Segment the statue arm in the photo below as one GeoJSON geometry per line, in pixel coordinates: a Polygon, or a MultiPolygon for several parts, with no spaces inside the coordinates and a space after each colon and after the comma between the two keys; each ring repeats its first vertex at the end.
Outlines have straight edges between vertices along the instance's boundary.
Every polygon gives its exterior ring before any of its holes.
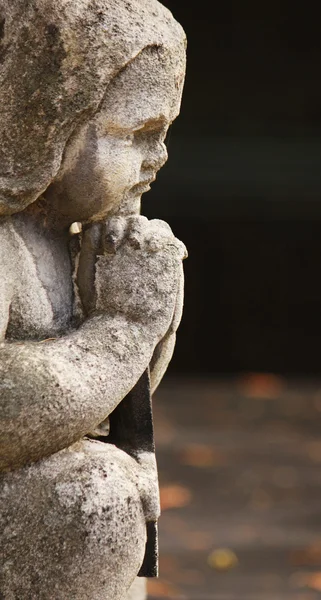
{"type": "Polygon", "coordinates": [[[185,248],[161,222],[150,222],[141,217],[137,219],[141,231],[131,239],[123,240],[117,252],[100,256],[96,266],[96,309],[79,329],[55,341],[33,342],[5,342],[0,345],[0,470],[13,469],[56,452],[78,440],[105,419],[132,388],[150,363],[155,347],[165,335],[173,321],[181,270],[181,261],[185,254],[185,248]]]}
{"type": "Polygon", "coordinates": [[[2,470],[15,468],[53,453],[71,444],[83,436],[111,413],[116,406],[134,385],[150,361],[157,338],[148,328],[120,317],[109,317],[103,314],[97,314],[89,319],[80,329],[54,342],[27,342],[23,343],[5,342],[0,345],[0,465],[2,470]]]}

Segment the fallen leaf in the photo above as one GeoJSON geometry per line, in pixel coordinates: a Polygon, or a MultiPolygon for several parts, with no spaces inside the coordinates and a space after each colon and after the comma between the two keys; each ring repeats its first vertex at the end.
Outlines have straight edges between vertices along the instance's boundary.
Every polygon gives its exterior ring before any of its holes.
{"type": "Polygon", "coordinates": [[[235,553],[231,549],[225,548],[221,548],[213,551],[208,557],[208,563],[210,567],[218,571],[226,571],[235,568],[239,563],[238,559],[235,553]]]}
{"type": "Polygon", "coordinates": [[[174,485],[161,486],[160,491],[160,495],[161,507],[163,511],[173,508],[180,508],[190,504],[192,495],[189,489],[178,484],[174,485]]]}
{"type": "Polygon", "coordinates": [[[216,466],[221,466],[226,464],[226,459],[221,452],[209,445],[199,444],[189,444],[183,448],[180,454],[180,463],[190,466],[205,468],[216,466]]]}
{"type": "Polygon", "coordinates": [[[185,600],[185,597],[177,587],[173,586],[170,582],[160,579],[149,579],[148,582],[148,596],[151,598],[155,597],[160,598],[167,598],[169,597],[181,600],[185,600]]]}
{"type": "Polygon", "coordinates": [[[280,377],[273,374],[265,373],[249,373],[237,379],[237,386],[241,392],[243,394],[248,397],[255,398],[259,398],[276,399],[284,391],[285,385],[285,381],[280,377]]]}

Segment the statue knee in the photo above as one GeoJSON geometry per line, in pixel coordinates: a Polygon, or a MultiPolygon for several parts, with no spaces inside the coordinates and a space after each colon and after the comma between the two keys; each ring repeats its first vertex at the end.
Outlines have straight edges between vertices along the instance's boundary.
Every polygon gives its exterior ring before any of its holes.
{"type": "Polygon", "coordinates": [[[5,525],[0,535],[2,547],[5,551],[3,562],[0,568],[0,589],[4,591],[4,597],[46,600],[55,597],[83,600],[90,598],[106,600],[119,600],[125,596],[143,561],[146,537],[146,525],[138,491],[134,481],[132,459],[114,447],[101,448],[100,444],[85,441],[71,449],[58,453],[39,463],[4,476],[0,505],[1,518],[5,525]]]}

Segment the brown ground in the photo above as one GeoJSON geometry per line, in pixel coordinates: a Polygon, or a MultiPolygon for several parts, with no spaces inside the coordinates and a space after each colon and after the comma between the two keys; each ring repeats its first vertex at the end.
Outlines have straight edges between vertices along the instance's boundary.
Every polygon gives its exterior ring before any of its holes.
{"type": "Polygon", "coordinates": [[[321,382],[288,382],[271,375],[250,375],[231,381],[166,381],[154,397],[156,435],[163,513],[160,523],[160,580],[150,580],[150,600],[166,598],[192,600],[314,600],[321,599],[321,382]]]}

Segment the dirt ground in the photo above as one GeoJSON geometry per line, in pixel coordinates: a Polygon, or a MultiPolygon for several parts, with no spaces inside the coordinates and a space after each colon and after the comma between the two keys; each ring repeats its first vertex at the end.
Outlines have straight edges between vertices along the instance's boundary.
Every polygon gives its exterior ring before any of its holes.
{"type": "Polygon", "coordinates": [[[160,578],[149,582],[149,600],[173,599],[200,600],[321,600],[321,381],[290,381],[271,375],[252,374],[229,380],[165,380],[154,399],[155,426],[163,512],[160,522],[160,578]]]}

